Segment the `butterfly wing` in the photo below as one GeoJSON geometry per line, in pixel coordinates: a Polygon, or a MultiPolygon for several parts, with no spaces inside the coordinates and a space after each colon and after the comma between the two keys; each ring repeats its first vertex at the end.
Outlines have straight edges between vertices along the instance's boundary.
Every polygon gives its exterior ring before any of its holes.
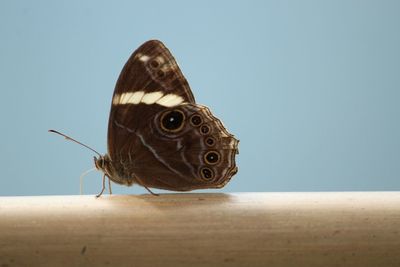
{"type": "Polygon", "coordinates": [[[228,133],[220,120],[213,116],[208,107],[188,103],[160,111],[151,118],[149,126],[136,132],[145,148],[136,159],[136,164],[143,166],[136,169],[135,174],[142,179],[145,186],[180,191],[207,188],[219,188],[224,186],[237,171],[235,156],[238,151],[238,140],[228,133]],[[175,120],[170,120],[171,116],[175,120]]]}
{"type": "Polygon", "coordinates": [[[190,190],[200,188],[222,187],[237,170],[234,158],[237,151],[237,140],[227,132],[220,121],[212,115],[208,108],[196,104],[193,95],[187,82],[170,52],[160,41],[153,40],[145,43],[134,52],[124,67],[117,82],[112,101],[108,130],[108,155],[112,163],[111,179],[119,183],[131,184],[124,180],[131,180],[141,185],[172,190],[190,190]],[[209,126],[209,133],[201,132],[209,126]],[[215,156],[219,158],[216,162],[209,162],[215,160],[215,156]]]}

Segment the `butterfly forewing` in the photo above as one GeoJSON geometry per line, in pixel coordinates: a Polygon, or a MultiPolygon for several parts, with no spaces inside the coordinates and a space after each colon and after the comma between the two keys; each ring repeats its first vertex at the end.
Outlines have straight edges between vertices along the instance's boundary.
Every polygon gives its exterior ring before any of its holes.
{"type": "Polygon", "coordinates": [[[161,105],[152,105],[156,100],[162,103],[171,104],[182,102],[194,103],[195,101],[189,86],[172,55],[166,47],[159,40],[150,40],[139,47],[131,56],[122,70],[117,82],[113,96],[108,129],[108,151],[111,158],[126,147],[124,138],[126,133],[121,132],[117,123],[134,130],[146,123],[148,117],[152,114],[160,110],[161,105]],[[175,99],[175,103],[173,96],[180,97],[175,99]],[[163,76],[159,75],[163,72],[163,76]]]}

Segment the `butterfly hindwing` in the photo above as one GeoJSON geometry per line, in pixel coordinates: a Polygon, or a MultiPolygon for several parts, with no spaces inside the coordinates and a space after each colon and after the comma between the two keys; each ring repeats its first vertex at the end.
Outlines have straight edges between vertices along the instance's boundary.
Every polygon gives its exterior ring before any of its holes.
{"type": "Polygon", "coordinates": [[[141,143],[145,149],[140,150],[136,156],[135,162],[138,166],[134,173],[142,179],[145,186],[181,191],[205,188],[219,188],[226,184],[236,172],[235,156],[237,152],[238,141],[226,131],[220,120],[213,116],[207,107],[195,104],[185,104],[166,109],[156,114],[150,119],[149,126],[138,130],[135,134],[139,136],[141,143]],[[169,127],[170,120],[164,120],[169,116],[173,116],[177,114],[176,124],[169,127]],[[149,162],[154,163],[149,166],[149,162]]]}

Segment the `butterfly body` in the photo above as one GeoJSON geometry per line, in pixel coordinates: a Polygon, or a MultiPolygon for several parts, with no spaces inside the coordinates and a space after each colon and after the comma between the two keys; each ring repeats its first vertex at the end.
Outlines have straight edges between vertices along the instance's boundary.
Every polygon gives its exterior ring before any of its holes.
{"type": "Polygon", "coordinates": [[[235,156],[238,152],[238,140],[226,130],[221,121],[213,115],[207,107],[197,104],[186,80],[169,50],[160,41],[150,40],[139,47],[131,56],[125,65],[118,79],[112,100],[108,128],[108,154],[95,159],[95,167],[104,172],[105,176],[116,183],[126,185],[138,184],[147,188],[157,188],[178,191],[185,191],[208,188],[222,188],[237,171],[235,156]]]}

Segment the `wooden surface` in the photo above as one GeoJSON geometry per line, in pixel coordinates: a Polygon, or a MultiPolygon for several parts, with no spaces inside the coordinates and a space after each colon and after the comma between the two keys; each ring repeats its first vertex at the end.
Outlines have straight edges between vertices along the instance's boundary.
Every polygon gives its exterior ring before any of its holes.
{"type": "Polygon", "coordinates": [[[400,192],[369,192],[361,193],[349,192],[345,193],[249,193],[227,194],[167,194],[158,196],[144,195],[106,196],[96,199],[92,196],[0,197],[0,266],[196,266],[383,266],[400,266],[400,192]]]}

